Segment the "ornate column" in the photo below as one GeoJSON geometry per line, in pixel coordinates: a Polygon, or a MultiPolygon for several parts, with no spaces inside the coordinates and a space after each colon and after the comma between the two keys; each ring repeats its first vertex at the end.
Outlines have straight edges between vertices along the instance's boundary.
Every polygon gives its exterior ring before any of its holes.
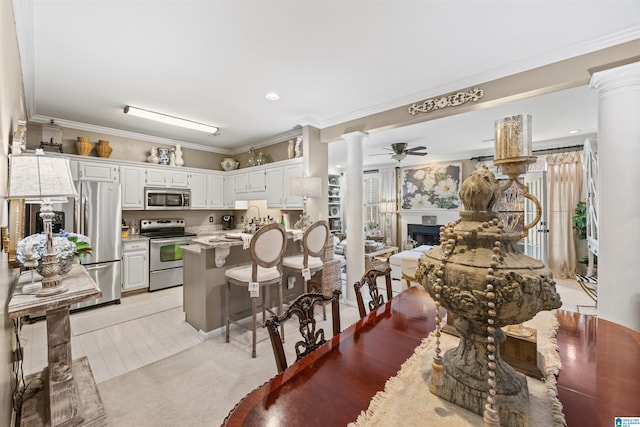
{"type": "Polygon", "coordinates": [[[364,272],[364,238],[363,211],[363,143],[368,135],[362,132],[354,132],[341,136],[347,143],[347,166],[345,170],[346,180],[346,224],[347,246],[346,260],[347,274],[345,299],[355,305],[356,302],[353,284],[360,279],[364,272]]]}
{"type": "Polygon", "coordinates": [[[640,199],[636,185],[640,180],[640,73],[640,61],[595,73],[592,77],[590,86],[598,90],[598,155],[599,221],[598,292],[598,316],[640,332],[640,282],[637,277],[637,261],[640,244],[640,199]]]}

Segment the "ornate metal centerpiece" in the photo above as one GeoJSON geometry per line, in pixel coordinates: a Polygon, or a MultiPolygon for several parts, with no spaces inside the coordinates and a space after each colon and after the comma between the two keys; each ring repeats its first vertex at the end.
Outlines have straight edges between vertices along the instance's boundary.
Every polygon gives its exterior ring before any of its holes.
{"type": "MultiPolygon", "coordinates": [[[[492,208],[503,192],[494,175],[484,165],[475,170],[462,184],[460,195],[464,207],[460,219],[441,228],[441,245],[430,250],[420,258],[416,276],[436,302],[437,307],[442,306],[458,316],[455,326],[460,333],[459,347],[448,350],[441,358],[438,340],[430,388],[431,392],[464,408],[484,416],[486,425],[528,425],[528,389],[525,376],[518,373],[500,358],[499,347],[506,337],[500,327],[528,321],[540,311],[558,308],[561,304],[550,270],[540,261],[524,255],[517,247],[521,232],[508,230],[492,208]]],[[[520,167],[510,166],[520,171],[530,162],[530,156],[515,156],[514,162],[520,162],[520,167]]],[[[440,337],[439,327],[435,336],[440,337]]]]}

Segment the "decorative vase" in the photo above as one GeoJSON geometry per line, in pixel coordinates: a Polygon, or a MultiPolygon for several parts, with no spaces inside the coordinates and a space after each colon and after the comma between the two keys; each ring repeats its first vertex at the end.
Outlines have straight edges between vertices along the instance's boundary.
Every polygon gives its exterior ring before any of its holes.
{"type": "Polygon", "coordinates": [[[84,156],[88,156],[93,150],[93,146],[88,140],[88,138],[84,137],[77,137],[76,148],[78,152],[78,154],[84,156]]]}
{"type": "Polygon", "coordinates": [[[176,166],[180,167],[184,165],[183,154],[181,150],[181,145],[179,144],[177,144],[175,148],[175,155],[176,157],[175,162],[176,166]]]}
{"type": "Polygon", "coordinates": [[[288,144],[288,158],[291,159],[295,157],[295,142],[294,140],[290,140],[288,144]]]}
{"type": "Polygon", "coordinates": [[[441,370],[433,369],[430,391],[440,397],[481,415],[486,408],[487,395],[495,396],[500,404],[498,410],[501,425],[527,425],[529,396],[526,379],[501,359],[499,345],[506,339],[501,327],[521,323],[533,318],[539,311],[559,308],[561,304],[551,272],[542,262],[522,254],[517,246],[521,233],[506,230],[496,213],[492,211],[497,199],[501,196],[501,189],[494,175],[485,167],[479,167],[462,184],[460,198],[464,206],[459,219],[441,228],[441,245],[433,247],[420,258],[416,278],[438,304],[457,316],[455,326],[460,335],[459,346],[446,352],[440,359],[441,370]]]}
{"type": "Polygon", "coordinates": [[[163,165],[167,165],[169,162],[168,152],[168,148],[160,147],[159,149],[158,147],[159,159],[159,164],[163,165]]]}
{"type": "Polygon", "coordinates": [[[158,164],[159,162],[158,148],[156,147],[151,147],[150,151],[150,155],[148,156],[147,161],[150,163],[158,164]]]}
{"type": "Polygon", "coordinates": [[[96,148],[96,152],[99,157],[108,158],[109,158],[113,150],[109,145],[109,141],[107,140],[99,140],[98,143],[95,148],[96,148]]]}
{"type": "Polygon", "coordinates": [[[238,168],[239,164],[235,159],[231,158],[226,158],[221,162],[221,166],[224,171],[234,170],[238,168]]]}

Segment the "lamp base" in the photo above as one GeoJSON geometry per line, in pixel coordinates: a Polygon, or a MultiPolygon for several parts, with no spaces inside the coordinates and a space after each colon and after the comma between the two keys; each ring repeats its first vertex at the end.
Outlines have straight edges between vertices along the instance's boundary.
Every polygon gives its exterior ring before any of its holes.
{"type": "Polygon", "coordinates": [[[57,258],[55,254],[45,254],[42,264],[42,289],[37,292],[35,296],[41,297],[53,295],[67,291],[68,287],[62,283],[62,279],[59,274],[60,268],[57,258]]]}

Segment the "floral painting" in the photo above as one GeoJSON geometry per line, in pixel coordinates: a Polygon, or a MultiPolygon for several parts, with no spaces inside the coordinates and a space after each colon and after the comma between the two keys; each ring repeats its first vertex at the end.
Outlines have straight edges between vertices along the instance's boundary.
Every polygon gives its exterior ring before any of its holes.
{"type": "Polygon", "coordinates": [[[402,190],[401,209],[408,210],[453,209],[458,209],[460,205],[460,201],[458,195],[460,182],[461,168],[461,164],[451,164],[445,165],[431,164],[429,165],[402,169],[402,190]]]}

